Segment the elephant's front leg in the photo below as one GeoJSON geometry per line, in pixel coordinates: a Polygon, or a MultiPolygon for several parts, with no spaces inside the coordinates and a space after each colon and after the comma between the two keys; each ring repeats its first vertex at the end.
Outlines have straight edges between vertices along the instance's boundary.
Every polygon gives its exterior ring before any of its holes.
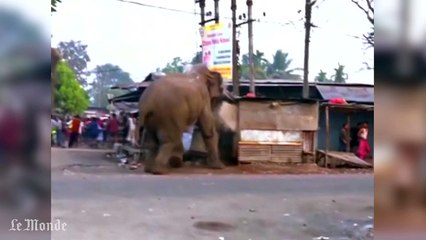
{"type": "Polygon", "coordinates": [[[222,163],[219,158],[218,143],[219,137],[218,139],[218,134],[215,127],[215,122],[214,117],[210,108],[206,106],[198,120],[203,138],[208,152],[208,158],[207,162],[208,166],[214,169],[222,169],[226,166],[222,163]]]}

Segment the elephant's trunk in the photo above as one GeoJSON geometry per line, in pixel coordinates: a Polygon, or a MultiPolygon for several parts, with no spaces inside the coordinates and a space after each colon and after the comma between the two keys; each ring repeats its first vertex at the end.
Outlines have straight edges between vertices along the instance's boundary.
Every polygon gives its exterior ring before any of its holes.
{"type": "Polygon", "coordinates": [[[220,105],[216,108],[214,112],[216,121],[216,127],[218,131],[225,130],[235,132],[237,129],[237,114],[238,108],[236,104],[232,104],[226,101],[222,101],[220,105]]]}

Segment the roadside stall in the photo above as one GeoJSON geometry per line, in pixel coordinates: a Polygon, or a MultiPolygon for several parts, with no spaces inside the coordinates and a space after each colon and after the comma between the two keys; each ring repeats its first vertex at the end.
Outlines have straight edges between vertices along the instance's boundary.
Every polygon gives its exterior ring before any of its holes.
{"type": "MultiPolygon", "coordinates": [[[[361,159],[351,152],[351,148],[349,138],[347,141],[346,151],[344,152],[333,150],[331,148],[331,140],[332,136],[331,132],[340,132],[340,125],[335,123],[336,118],[331,118],[330,116],[332,112],[337,113],[341,113],[347,116],[345,120],[350,127],[352,125],[351,120],[358,114],[364,112],[374,112],[374,106],[370,105],[358,104],[341,104],[325,103],[321,105],[321,111],[324,111],[325,117],[325,149],[318,149],[316,152],[316,161],[320,166],[329,167],[335,167],[339,165],[349,165],[361,167],[372,167],[372,164],[369,162],[361,159]]],[[[350,129],[348,129],[347,136],[350,136],[350,129]]],[[[322,141],[323,139],[318,140],[322,141]]]]}
{"type": "Polygon", "coordinates": [[[316,144],[316,132],[318,128],[318,102],[313,100],[279,100],[263,98],[243,98],[238,101],[238,127],[239,131],[238,152],[238,158],[239,162],[248,162],[263,161],[285,163],[304,163],[314,161],[308,157],[313,157],[316,144]]]}

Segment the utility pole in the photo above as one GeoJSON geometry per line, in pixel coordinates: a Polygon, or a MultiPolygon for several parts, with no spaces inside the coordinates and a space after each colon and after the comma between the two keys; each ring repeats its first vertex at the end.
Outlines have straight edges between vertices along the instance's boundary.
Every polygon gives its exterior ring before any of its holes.
{"type": "Polygon", "coordinates": [[[203,28],[205,24],[205,0],[197,0],[194,2],[199,3],[200,10],[201,20],[200,24],[203,28]]]}
{"type": "Polygon", "coordinates": [[[411,0],[401,0],[400,17],[400,45],[399,50],[400,48],[399,57],[399,71],[402,76],[407,76],[412,70],[413,66],[411,60],[409,43],[410,35],[409,37],[410,31],[410,25],[411,21],[410,20],[411,0]]]}
{"type": "Polygon", "coordinates": [[[305,36],[304,57],[304,65],[303,86],[303,98],[307,99],[308,97],[309,99],[309,78],[308,80],[309,74],[309,53],[310,39],[310,35],[312,24],[311,20],[312,8],[316,1],[306,0],[305,7],[305,36]]]}
{"type": "Polygon", "coordinates": [[[240,88],[239,81],[238,60],[238,53],[237,30],[236,15],[237,5],[236,0],[231,0],[232,20],[232,74],[233,90],[233,94],[234,96],[238,96],[240,95],[239,88],[240,88]]]}
{"type": "MultiPolygon", "coordinates": [[[[199,3],[201,19],[201,22],[198,24],[203,27],[204,27],[206,23],[212,22],[219,23],[219,0],[214,0],[214,18],[207,20],[205,18],[206,15],[205,10],[206,5],[205,4],[206,0],[195,0],[195,3],[199,3]]],[[[208,12],[208,14],[211,14],[211,12],[208,12]]]]}
{"type": "Polygon", "coordinates": [[[248,11],[248,27],[249,53],[249,57],[250,77],[250,91],[251,93],[255,93],[255,82],[254,77],[255,79],[253,52],[253,28],[252,13],[252,9],[253,1],[251,0],[247,0],[246,5],[247,3],[248,11]]]}
{"type": "Polygon", "coordinates": [[[214,17],[216,25],[218,22],[219,24],[219,0],[214,0],[214,17]]]}

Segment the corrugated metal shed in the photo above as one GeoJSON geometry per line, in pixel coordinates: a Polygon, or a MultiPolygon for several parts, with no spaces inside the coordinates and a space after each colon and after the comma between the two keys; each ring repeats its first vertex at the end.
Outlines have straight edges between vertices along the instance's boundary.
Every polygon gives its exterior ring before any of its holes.
{"type": "Polygon", "coordinates": [[[352,86],[348,85],[344,86],[338,85],[316,85],[317,88],[321,95],[324,100],[329,100],[335,98],[343,98],[349,102],[370,103],[374,103],[374,87],[360,86],[352,86]]]}
{"type": "Polygon", "coordinates": [[[113,106],[119,110],[121,111],[132,112],[138,112],[138,103],[124,102],[116,102],[118,103],[113,103],[113,106]]]}

